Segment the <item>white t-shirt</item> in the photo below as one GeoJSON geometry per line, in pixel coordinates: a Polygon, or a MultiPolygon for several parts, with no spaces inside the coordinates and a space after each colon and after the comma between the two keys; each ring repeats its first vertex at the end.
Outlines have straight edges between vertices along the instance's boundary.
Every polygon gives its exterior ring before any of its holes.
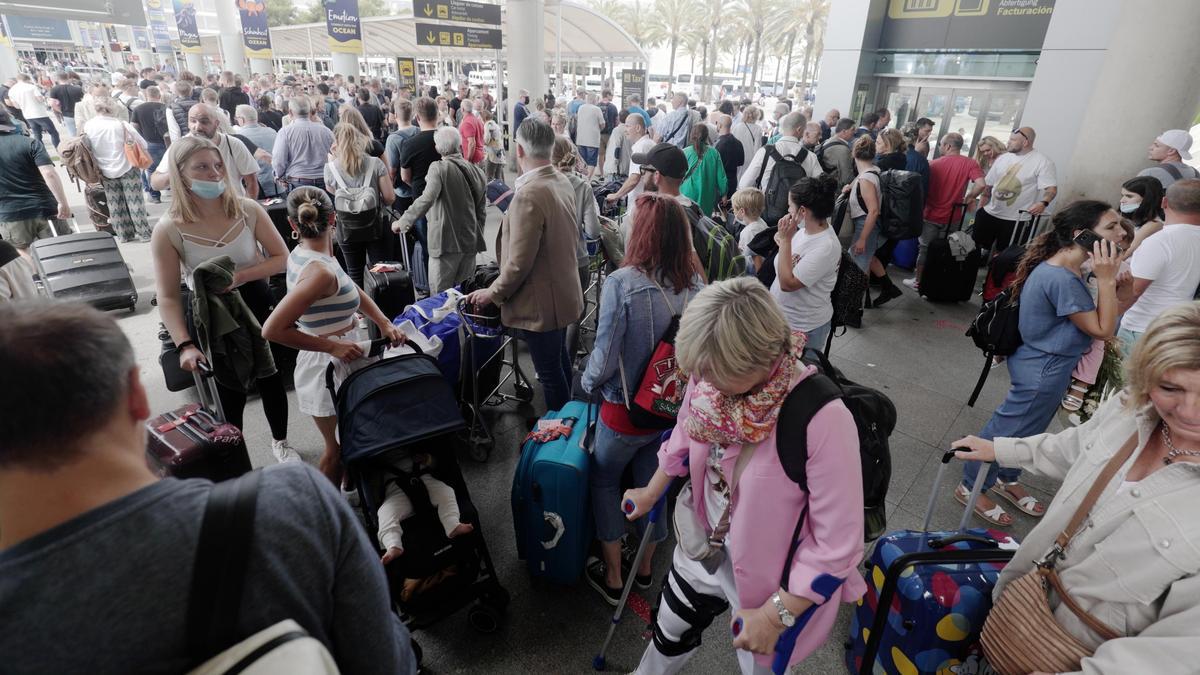
{"type": "Polygon", "coordinates": [[[598,148],[600,144],[601,129],[604,124],[603,114],[600,108],[595,105],[586,103],[579,107],[576,116],[576,145],[585,147],[598,148]]]}
{"type": "Polygon", "coordinates": [[[1146,239],[1135,251],[1131,260],[1131,270],[1134,277],[1153,281],[1135,304],[1121,317],[1121,328],[1138,333],[1145,331],[1153,321],[1165,310],[1179,304],[1191,301],[1200,283],[1200,224],[1176,224],[1166,225],[1162,230],[1146,239]]]}
{"type": "Polygon", "coordinates": [[[766,230],[769,226],[760,218],[744,226],[739,236],[739,248],[743,255],[750,256],[752,254],[749,248],[750,244],[757,235],[766,230]]]}
{"type": "MultiPolygon", "coordinates": [[[[779,303],[790,327],[795,330],[808,331],[818,328],[831,320],[833,312],[831,294],[836,282],[838,266],[841,258],[841,246],[833,227],[828,227],[822,232],[810,235],[802,227],[792,238],[792,272],[803,285],[799,290],[789,292],[781,290],[778,276],[771,286],[771,293],[779,303]]],[[[775,263],[777,270],[782,262],[777,255],[775,263]]]]}
{"type": "MultiPolygon", "coordinates": [[[[220,134],[220,140],[214,142],[220,150],[227,174],[227,185],[233,189],[238,197],[246,197],[240,176],[249,175],[256,175],[260,169],[254,157],[242,142],[225,134],[220,134]]],[[[170,171],[173,153],[168,151],[155,172],[165,174],[170,171]]]]}
{"type": "Polygon", "coordinates": [[[1044,190],[1057,185],[1055,163],[1037,150],[1033,150],[1024,155],[1006,153],[999,156],[986,175],[986,184],[993,189],[985,211],[999,219],[1016,221],[1020,211],[1028,209],[1041,200],[1044,190]]]}
{"type": "Polygon", "coordinates": [[[19,108],[26,119],[48,118],[50,114],[38,88],[34,84],[23,82],[18,82],[9,89],[8,98],[19,108]]]}
{"type": "MultiPolygon", "coordinates": [[[[624,227],[627,241],[632,227],[633,219],[636,209],[636,200],[644,191],[643,178],[627,195],[627,208],[624,227]]],[[[655,142],[647,134],[633,144],[631,150],[631,156],[648,152],[655,146],[655,142]]],[[[629,168],[629,175],[640,174],[640,164],[634,163],[631,158],[629,168]]]]}

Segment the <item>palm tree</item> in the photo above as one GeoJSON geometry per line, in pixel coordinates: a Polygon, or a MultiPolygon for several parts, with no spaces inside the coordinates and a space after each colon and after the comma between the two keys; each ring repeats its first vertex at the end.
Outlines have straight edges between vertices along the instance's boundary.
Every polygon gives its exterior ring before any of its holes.
{"type": "Polygon", "coordinates": [[[654,10],[650,25],[650,37],[660,43],[668,43],[670,48],[670,62],[668,78],[668,87],[674,86],[675,63],[677,52],[690,24],[690,8],[688,0],[655,0],[654,10]]]}
{"type": "Polygon", "coordinates": [[[725,17],[723,0],[693,0],[693,12],[698,18],[695,28],[702,32],[702,69],[704,78],[704,84],[700,95],[707,100],[710,93],[710,81],[714,73],[719,54],[718,33],[725,17]]]}
{"type": "Polygon", "coordinates": [[[771,22],[777,14],[776,7],[776,0],[740,0],[739,4],[735,6],[731,16],[744,25],[752,37],[753,53],[751,71],[751,91],[756,90],[759,68],[763,59],[762,42],[763,36],[771,22]]]}
{"type": "Polygon", "coordinates": [[[658,46],[661,42],[654,33],[651,24],[649,0],[591,0],[592,7],[617,23],[628,33],[635,43],[648,50],[658,46]]]}
{"type": "MultiPolygon", "coordinates": [[[[809,74],[809,65],[815,53],[818,59],[823,46],[823,42],[829,11],[829,0],[806,0],[801,5],[807,9],[807,14],[805,18],[805,55],[801,73],[801,78],[805,86],[811,81],[809,74]]],[[[812,69],[815,73],[815,62],[812,69]]]]}

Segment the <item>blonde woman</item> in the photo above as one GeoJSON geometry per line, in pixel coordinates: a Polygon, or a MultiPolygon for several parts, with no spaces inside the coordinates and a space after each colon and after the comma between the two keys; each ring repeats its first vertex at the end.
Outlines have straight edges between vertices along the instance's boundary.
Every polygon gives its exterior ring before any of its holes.
{"type": "MultiPolygon", "coordinates": [[[[324,171],[325,186],[331,195],[335,195],[339,187],[353,188],[371,185],[376,188],[379,204],[390,205],[395,201],[395,193],[387,167],[382,160],[369,154],[370,139],[349,123],[341,122],[334,126],[334,140],[330,154],[331,161],[326,164],[324,171]]],[[[385,235],[383,225],[379,225],[379,237],[369,242],[346,242],[345,230],[339,220],[337,235],[349,277],[361,288],[368,256],[372,263],[390,259],[393,238],[385,235]]]]}
{"type": "Polygon", "coordinates": [[[1006,152],[1006,146],[998,139],[992,136],[986,136],[980,140],[975,151],[974,158],[979,164],[985,176],[997,158],[1006,152]]]}
{"type": "MultiPolygon", "coordinates": [[[[232,287],[236,288],[260,324],[267,319],[274,301],[266,280],[271,276],[285,271],[287,248],[264,208],[252,199],[239,197],[227,183],[228,176],[219,148],[206,138],[191,135],[174,142],[169,151],[169,183],[173,197],[168,210],[155,226],[151,239],[151,250],[154,262],[159,315],[178,350],[181,368],[196,371],[198,362],[209,360],[196,346],[190,312],[190,292],[184,294],[180,284],[192,289],[192,273],[199,264],[220,256],[229,256],[236,265],[232,287]]],[[[257,386],[273,439],[272,450],[278,461],[299,460],[299,456],[287,441],[288,401],[280,373],[257,379],[257,386]]],[[[217,389],[228,421],[243,430],[243,414],[247,394],[244,388],[218,380],[217,389]]]]}
{"type": "Polygon", "coordinates": [[[999,658],[1015,672],[1196,673],[1196,644],[1200,634],[1200,533],[1193,514],[1200,497],[1200,302],[1190,302],[1166,310],[1148,327],[1125,364],[1127,388],[1107,402],[1084,424],[1055,434],[986,440],[972,435],[952,443],[959,457],[1030,471],[1062,482],[1057,497],[1002,572],[994,593],[994,618],[1009,593],[1027,595],[1028,575],[1053,550],[1062,532],[1074,536],[1054,565],[1066,594],[1106,628],[1107,636],[1089,626],[1063,602],[1061,590],[1047,599],[1053,622],[1079,643],[1085,657],[1068,662],[1048,662],[1049,650],[1021,650],[1024,661],[1015,664],[1009,650],[988,648],[989,630],[1002,644],[1016,638],[990,618],[984,628],[985,649],[994,666],[999,658]],[[1072,533],[1069,524],[1092,486],[1102,485],[1098,499],[1086,514],[1085,525],[1072,533]]]}
{"type": "Polygon", "coordinates": [[[361,112],[353,106],[348,104],[343,104],[338,110],[338,122],[350,125],[368,140],[367,155],[383,160],[385,148],[383,143],[375,139],[361,112]]]}
{"type": "Polygon", "coordinates": [[[590,259],[585,242],[586,237],[598,237],[600,233],[598,205],[590,183],[581,173],[579,167],[581,160],[576,147],[566,136],[556,135],[551,159],[555,168],[567,178],[575,192],[576,200],[576,221],[579,231],[579,240],[577,244],[577,259],[582,289],[588,289],[589,282],[590,259]]]}

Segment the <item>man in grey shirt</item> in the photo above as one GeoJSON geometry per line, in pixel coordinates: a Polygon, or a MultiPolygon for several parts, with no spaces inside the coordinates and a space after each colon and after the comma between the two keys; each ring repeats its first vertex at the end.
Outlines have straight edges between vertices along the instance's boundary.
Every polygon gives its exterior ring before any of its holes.
{"type": "MultiPolygon", "coordinates": [[[[205,480],[158,479],[147,467],[145,421],[152,412],[130,343],[113,318],[84,304],[35,300],[0,304],[0,369],[16,386],[0,387],[0,574],[0,670],[19,674],[185,672],[199,664],[188,656],[188,601],[201,524],[212,483],[205,480]]],[[[330,482],[306,464],[290,463],[262,470],[241,604],[232,620],[241,639],[289,618],[326,646],[342,673],[415,673],[409,633],[391,610],[383,567],[351,510],[330,482]]]]}
{"type": "MultiPolygon", "coordinates": [[[[236,133],[246,137],[260,148],[273,148],[278,133],[270,127],[259,123],[258,118],[258,113],[251,105],[241,104],[236,107],[235,119],[238,125],[235,129],[236,133]]],[[[274,197],[281,193],[270,159],[269,155],[265,158],[255,157],[259,166],[258,179],[260,188],[259,195],[264,198],[274,197]]]]}
{"type": "Polygon", "coordinates": [[[1200,178],[1200,173],[1193,167],[1184,163],[1183,160],[1191,159],[1190,148],[1193,140],[1186,130],[1174,129],[1163,132],[1151,145],[1148,152],[1148,158],[1157,162],[1156,166],[1142,170],[1137,176],[1150,176],[1159,180],[1165,190],[1178,180],[1185,179],[1200,178]]]}
{"type": "Polygon", "coordinates": [[[300,186],[315,186],[324,190],[324,170],[333,141],[333,133],[322,123],[314,119],[310,99],[304,96],[298,96],[289,100],[289,109],[294,119],[292,123],[285,126],[278,132],[272,152],[272,165],[278,179],[286,184],[287,193],[300,186]]]}

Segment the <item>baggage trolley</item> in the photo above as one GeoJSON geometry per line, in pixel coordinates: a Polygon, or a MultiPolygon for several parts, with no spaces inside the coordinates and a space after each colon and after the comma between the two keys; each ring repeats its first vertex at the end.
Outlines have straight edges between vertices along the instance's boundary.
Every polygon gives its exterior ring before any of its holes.
{"type": "Polygon", "coordinates": [[[470,457],[477,461],[487,461],[495,441],[490,426],[481,414],[484,406],[500,405],[509,401],[530,402],[533,398],[533,389],[519,362],[517,340],[504,329],[497,314],[478,314],[469,312],[465,298],[459,300],[456,310],[460,317],[459,334],[461,348],[460,389],[460,400],[466,413],[470,457]],[[501,391],[509,381],[513,380],[513,394],[501,391]]]}

